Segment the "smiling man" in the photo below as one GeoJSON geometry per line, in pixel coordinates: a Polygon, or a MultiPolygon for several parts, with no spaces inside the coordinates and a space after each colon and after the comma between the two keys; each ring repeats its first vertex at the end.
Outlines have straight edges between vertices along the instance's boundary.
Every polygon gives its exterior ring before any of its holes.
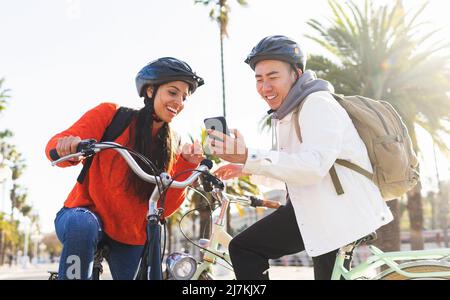
{"type": "Polygon", "coordinates": [[[305,71],[306,57],[298,43],[284,36],[277,35],[264,38],[255,46],[245,61],[255,71],[256,87],[257,91],[270,108],[275,134],[271,135],[277,138],[275,149],[269,150],[247,148],[243,136],[235,129],[233,138],[212,130],[209,135],[222,138],[225,142],[210,142],[210,149],[219,157],[233,163],[217,170],[215,174],[225,180],[245,173],[263,175],[284,181],[288,191],[287,204],[243,231],[232,240],[229,246],[230,255],[237,279],[268,279],[269,260],[306,250],[313,259],[315,279],[330,279],[338,249],[369,234],[394,219],[375,184],[362,175],[335,163],[338,158],[350,161],[372,172],[372,167],[365,146],[347,113],[333,97],[333,86],[326,81],[316,78],[314,72],[305,71]],[[333,183],[337,175],[345,193],[338,192],[333,183]]]}

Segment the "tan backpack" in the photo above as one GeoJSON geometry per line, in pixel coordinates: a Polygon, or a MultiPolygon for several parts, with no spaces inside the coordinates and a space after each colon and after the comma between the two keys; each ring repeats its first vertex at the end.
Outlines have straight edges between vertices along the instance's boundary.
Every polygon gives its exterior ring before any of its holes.
{"type": "MultiPolygon", "coordinates": [[[[391,104],[385,101],[379,101],[360,96],[348,96],[344,97],[333,94],[334,97],[338,102],[348,113],[359,135],[366,146],[371,164],[374,172],[372,173],[347,160],[337,159],[335,163],[351,169],[365,176],[374,182],[378,187],[384,200],[390,200],[399,198],[414,187],[418,182],[419,178],[417,157],[412,147],[412,143],[407,129],[400,116],[392,106],[391,104]]],[[[330,171],[330,175],[337,193],[339,195],[344,193],[343,189],[333,165],[330,171]]],[[[300,141],[302,141],[300,127],[298,122],[294,122],[296,133],[300,141]]],[[[298,119],[298,115],[304,101],[298,107],[293,114],[293,118],[298,119]]]]}

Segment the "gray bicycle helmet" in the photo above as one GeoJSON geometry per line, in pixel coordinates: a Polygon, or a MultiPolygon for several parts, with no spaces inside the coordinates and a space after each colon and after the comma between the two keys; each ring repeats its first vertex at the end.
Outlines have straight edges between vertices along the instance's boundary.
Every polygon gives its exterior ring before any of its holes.
{"type": "Polygon", "coordinates": [[[135,80],[138,93],[140,97],[145,97],[145,88],[149,85],[157,86],[172,81],[182,81],[187,83],[191,94],[200,86],[204,84],[204,80],[195,74],[187,63],[178,59],[171,57],[162,57],[151,62],[139,71],[135,80]]]}
{"type": "Polygon", "coordinates": [[[253,48],[251,52],[247,57],[245,61],[254,70],[257,63],[262,60],[279,60],[287,62],[299,68],[304,72],[304,69],[306,65],[306,56],[300,47],[296,42],[289,38],[285,36],[279,35],[272,35],[264,38],[253,48]]]}

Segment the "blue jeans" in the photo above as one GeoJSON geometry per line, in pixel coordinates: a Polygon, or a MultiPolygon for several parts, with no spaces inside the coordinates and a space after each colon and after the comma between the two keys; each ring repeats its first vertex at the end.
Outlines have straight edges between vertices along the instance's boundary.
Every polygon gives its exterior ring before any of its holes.
{"type": "Polygon", "coordinates": [[[108,247],[108,256],[104,258],[107,260],[113,279],[129,280],[133,279],[136,270],[143,250],[143,246],[128,245],[113,240],[104,233],[102,227],[102,222],[98,216],[86,208],[82,207],[69,208],[63,207],[57,214],[55,220],[55,227],[57,236],[63,245],[58,272],[58,279],[80,279],[84,280],[92,278],[92,274],[94,257],[97,245],[100,241],[108,247]]]}

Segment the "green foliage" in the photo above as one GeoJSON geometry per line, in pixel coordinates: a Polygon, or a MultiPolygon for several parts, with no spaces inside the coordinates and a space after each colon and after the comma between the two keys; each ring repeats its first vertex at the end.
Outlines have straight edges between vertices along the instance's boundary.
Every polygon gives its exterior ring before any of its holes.
{"type": "Polygon", "coordinates": [[[264,131],[268,132],[270,130],[271,126],[271,116],[273,115],[269,114],[271,115],[264,115],[260,121],[259,122],[258,127],[260,132],[264,132],[264,131]]]}
{"type": "Polygon", "coordinates": [[[450,132],[448,125],[450,114],[450,104],[448,92],[450,91],[450,45],[445,43],[443,38],[439,41],[431,40],[442,31],[427,28],[425,23],[416,22],[429,2],[424,3],[419,9],[406,13],[400,0],[395,1],[393,5],[375,6],[374,1],[366,0],[363,8],[358,7],[354,1],[349,1],[346,8],[335,0],[328,0],[334,16],[326,24],[314,19],[307,22],[318,34],[306,36],[316,42],[329,52],[331,59],[315,55],[309,57],[308,68],[315,71],[319,77],[329,81],[334,85],[336,92],[348,95],[357,94],[388,101],[399,111],[410,131],[416,150],[418,150],[413,124],[417,124],[426,129],[444,152],[449,153],[449,145],[444,144],[450,132]]]}
{"type": "MultiPolygon", "coordinates": [[[[12,130],[6,129],[0,133],[0,155],[1,157],[0,164],[8,166],[12,172],[12,176],[11,178],[13,185],[12,189],[10,190],[11,212],[10,217],[6,218],[4,213],[0,213],[0,235],[4,238],[0,238],[0,257],[4,256],[5,251],[11,251],[23,245],[24,239],[23,235],[18,231],[19,221],[14,219],[14,211],[18,211],[23,216],[29,216],[32,223],[36,225],[38,232],[39,230],[39,216],[30,214],[32,210],[32,206],[27,203],[27,189],[18,183],[23,173],[26,168],[26,164],[22,154],[16,149],[18,148],[8,140],[13,136],[12,130]]],[[[6,109],[6,99],[10,97],[8,93],[9,90],[3,88],[4,79],[0,79],[0,112],[6,109]]]]}
{"type": "MultiPolygon", "coordinates": [[[[215,21],[219,24],[221,32],[221,37],[228,37],[227,29],[229,18],[229,14],[231,10],[228,0],[194,0],[194,4],[202,4],[206,6],[212,6],[209,13],[211,20],[215,21]]],[[[247,6],[247,1],[245,0],[235,0],[242,6],[247,6]]]]}
{"type": "Polygon", "coordinates": [[[59,256],[61,253],[62,249],[62,245],[59,241],[56,235],[57,234],[51,233],[53,234],[48,234],[44,236],[42,242],[46,247],[46,251],[51,255],[55,256],[59,256]]]}
{"type": "Polygon", "coordinates": [[[248,176],[242,176],[233,180],[231,183],[227,184],[226,188],[226,192],[233,195],[241,195],[239,196],[246,195],[256,195],[260,194],[260,192],[258,186],[251,182],[250,176],[246,175],[248,176]]]}
{"type": "Polygon", "coordinates": [[[3,234],[4,239],[3,239],[2,243],[6,244],[15,245],[19,243],[19,237],[20,235],[18,229],[19,222],[17,221],[12,221],[7,219],[5,215],[6,214],[0,213],[0,230],[3,234]]]}
{"type": "Polygon", "coordinates": [[[6,99],[10,97],[8,93],[11,90],[3,88],[4,81],[5,79],[3,78],[1,79],[0,80],[0,112],[1,112],[6,109],[6,103],[7,105],[6,99]]]}

